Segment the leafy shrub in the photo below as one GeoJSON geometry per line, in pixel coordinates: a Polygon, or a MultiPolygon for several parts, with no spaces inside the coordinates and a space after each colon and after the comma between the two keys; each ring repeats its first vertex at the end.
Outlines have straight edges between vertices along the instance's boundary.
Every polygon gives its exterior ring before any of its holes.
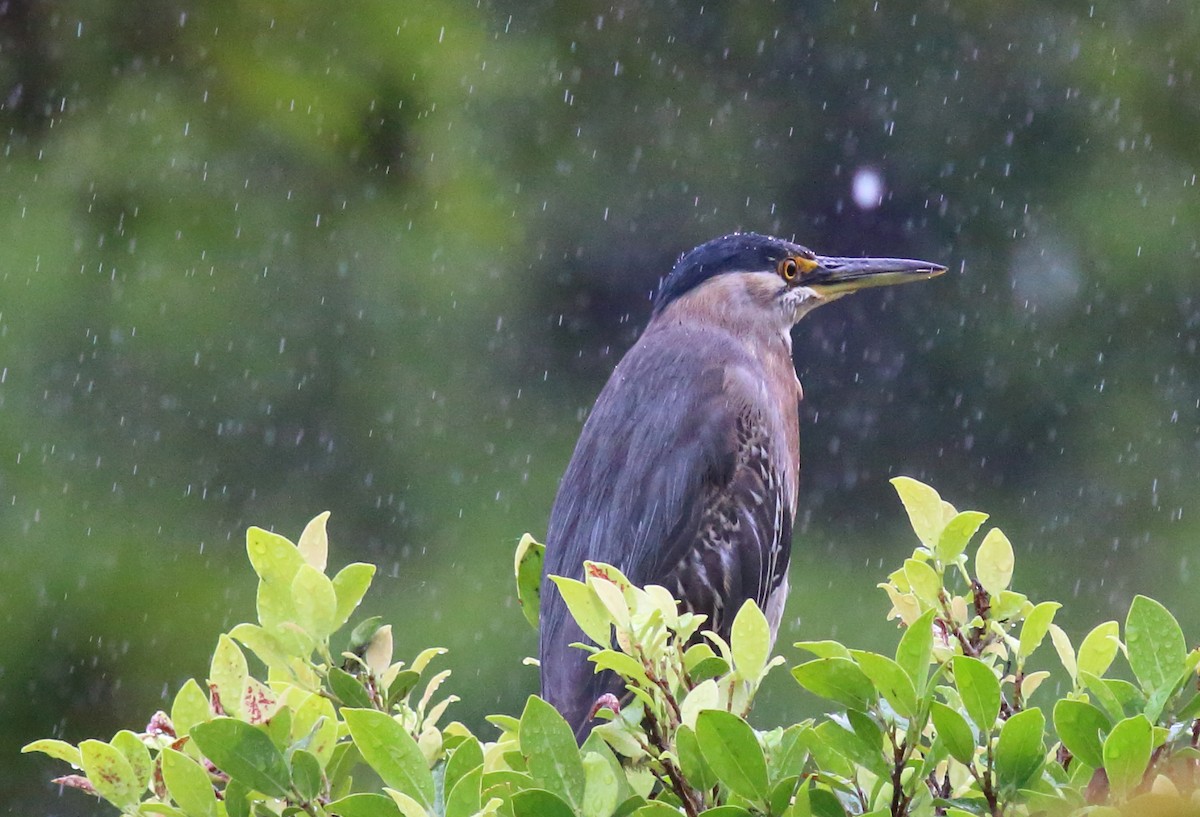
{"type": "MultiPolygon", "coordinates": [[[[882,585],[903,628],[892,656],[856,650],[835,641],[801,642],[796,647],[813,657],[790,670],[800,686],[827,700],[835,711],[821,718],[759,732],[745,721],[763,677],[785,660],[771,656],[767,621],[752,602],[739,611],[726,644],[658,586],[635,587],[612,566],[590,564],[586,582],[558,578],[555,582],[590,643],[591,661],[624,677],[629,695],[600,703],[598,726],[580,748],[554,708],[532,695],[520,717],[491,716],[498,735],[482,741],[460,722],[441,723],[454,697],[438,697],[448,672],[430,672],[441,649],[426,649],[410,663],[393,662],[391,629],[370,618],[351,629],[346,650],[335,654],[330,639],[343,630],[371,583],[374,567],[354,563],[327,577],[326,513],[311,521],[296,543],[256,527],[248,530],[247,552],[258,578],[257,624],[240,624],[218,639],[205,685],[191,679],[140,734],[123,729],[109,741],[39,740],[24,747],[65,761],[79,770],[56,781],[98,795],[129,816],[238,817],[297,814],[366,817],[504,815],[508,817],[661,817],[704,814],[710,817],[1067,813],[1200,814],[1195,793],[1200,764],[1200,702],[1196,682],[1200,650],[1188,651],[1182,631],[1168,610],[1145,596],[1133,599],[1123,631],[1115,620],[1099,624],[1075,646],[1054,621],[1059,603],[1033,602],[1011,589],[1014,549],[995,527],[967,554],[987,515],[955,509],[927,485],[901,477],[893,481],[921,544],[882,585]],[[1049,639],[1062,672],[1027,671],[1028,659],[1049,639]],[[1058,686],[1063,697],[1034,705],[1036,692],[1058,686]],[[1124,655],[1132,680],[1110,675],[1118,656],[1124,655]],[[252,672],[247,650],[265,671],[252,672]]],[[[530,621],[536,623],[542,548],[527,535],[516,552],[517,594],[530,621]]]]}

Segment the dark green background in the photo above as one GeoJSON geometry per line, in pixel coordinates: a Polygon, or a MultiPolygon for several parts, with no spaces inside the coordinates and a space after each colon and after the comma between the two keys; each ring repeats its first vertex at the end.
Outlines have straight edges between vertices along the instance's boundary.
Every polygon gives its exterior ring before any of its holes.
{"type": "MultiPolygon", "coordinates": [[[[511,599],[511,553],[524,530],[540,534],[583,417],[611,368],[647,318],[649,292],[683,250],[736,228],[783,234],[830,254],[910,255],[947,263],[951,274],[923,285],[863,293],[815,314],[796,330],[796,363],[805,386],[802,497],[783,653],[801,636],[880,647],[894,637],[877,582],[914,544],[886,478],[902,472],[932,481],[955,504],[990,511],[1018,548],[1017,586],[1068,604],[1060,618],[1072,635],[1124,611],[1136,591],[1164,600],[1196,637],[1196,544],[1200,539],[1200,278],[1200,10],[1191,2],[974,2],[694,3],[216,2],[10,0],[0,5],[0,655],[0,787],[10,814],[98,813],[95,802],[46,783],[60,766],[16,751],[36,736],[82,739],[145,723],[188,676],[203,675],[217,633],[252,615],[253,587],[242,544],[247,524],[296,535],[312,514],[332,510],[333,564],[368,559],[382,568],[366,607],[395,623],[400,654],[436,643],[450,648],[457,716],[487,737],[486,711],[516,712],[537,678],[521,661],[536,641],[511,599]],[[860,210],[849,193],[861,168],[878,169],[888,185],[882,207],[860,210]]],[[[782,673],[757,713],[765,724],[811,707],[782,673]]]]}

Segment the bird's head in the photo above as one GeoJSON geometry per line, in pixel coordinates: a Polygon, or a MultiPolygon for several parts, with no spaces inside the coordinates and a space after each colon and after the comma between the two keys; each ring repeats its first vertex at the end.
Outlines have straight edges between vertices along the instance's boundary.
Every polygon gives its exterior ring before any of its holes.
{"type": "Polygon", "coordinates": [[[945,273],[945,266],[925,261],[890,258],[856,258],[821,256],[800,245],[778,238],[752,233],[736,233],[709,241],[684,254],[661,284],[654,301],[653,315],[657,316],[672,304],[687,298],[716,298],[720,302],[712,306],[745,312],[752,317],[756,314],[765,322],[777,323],[784,332],[812,309],[860,289],[926,279],[945,273]]]}

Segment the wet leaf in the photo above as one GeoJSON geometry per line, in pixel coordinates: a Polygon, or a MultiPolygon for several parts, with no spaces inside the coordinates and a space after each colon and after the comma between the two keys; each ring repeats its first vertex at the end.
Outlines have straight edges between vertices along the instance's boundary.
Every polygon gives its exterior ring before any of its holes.
{"type": "Polygon", "coordinates": [[[266,733],[242,721],[226,717],[219,717],[194,727],[191,734],[199,750],[221,770],[250,788],[272,797],[284,797],[290,785],[290,774],[285,760],[266,733]]]}
{"type": "Polygon", "coordinates": [[[952,659],[952,668],[955,686],[958,690],[968,715],[979,729],[986,733],[990,733],[994,727],[1000,708],[1001,695],[999,682],[991,668],[978,659],[966,656],[957,656],[952,659]]]}
{"type": "Polygon", "coordinates": [[[918,708],[916,691],[908,674],[894,660],[868,651],[851,651],[852,657],[877,690],[892,706],[898,713],[907,718],[914,718],[918,708]]]}
{"type": "Polygon", "coordinates": [[[1007,719],[1001,727],[995,750],[994,768],[997,784],[1003,789],[1013,792],[1028,785],[1042,766],[1044,755],[1043,735],[1045,726],[1045,718],[1040,709],[1031,708],[1016,713],[1007,719]]]}
{"type": "Polygon", "coordinates": [[[307,523],[297,543],[297,548],[306,563],[323,573],[327,563],[328,547],[327,522],[331,512],[326,511],[318,515],[307,523]]]}
{"type": "Polygon", "coordinates": [[[555,583],[573,618],[587,636],[597,645],[607,648],[611,645],[611,620],[608,614],[588,585],[573,579],[557,576],[550,576],[551,580],[555,583]]]}
{"type": "Polygon", "coordinates": [[[343,708],[341,712],[352,737],[366,763],[374,769],[386,785],[411,797],[427,810],[433,810],[435,791],[434,780],[421,749],[408,731],[387,714],[376,710],[343,708]]]}
{"type": "Polygon", "coordinates": [[[176,750],[165,748],[160,755],[164,782],[171,797],[189,817],[217,817],[217,801],[212,782],[207,772],[195,760],[176,750]]]}
{"type": "Polygon", "coordinates": [[[82,767],[89,781],[99,795],[122,810],[126,810],[140,801],[143,789],[139,787],[135,772],[124,754],[114,746],[98,740],[85,740],[79,744],[82,767]]]}
{"type": "Polygon", "coordinates": [[[848,707],[863,710],[876,698],[874,685],[852,659],[833,657],[818,659],[802,664],[792,669],[792,674],[802,686],[815,694],[840,703],[848,707]]]}
{"type": "Polygon", "coordinates": [[[1181,676],[1187,656],[1187,648],[1183,633],[1174,616],[1159,603],[1145,596],[1139,595],[1133,599],[1126,621],[1125,634],[1129,665],[1148,696],[1158,691],[1173,688],[1181,676]]]}
{"type": "Polygon", "coordinates": [[[771,645],[771,636],[767,618],[752,599],[746,601],[738,612],[732,625],[730,646],[733,654],[735,678],[748,681],[757,679],[768,662],[771,645]]]}
{"type": "Polygon", "coordinates": [[[291,590],[293,607],[296,614],[296,623],[317,641],[325,640],[336,627],[337,597],[331,580],[320,571],[306,563],[298,569],[293,579],[291,590]]]}
{"type": "Polygon", "coordinates": [[[895,658],[897,664],[905,670],[919,696],[924,696],[929,674],[929,668],[932,655],[934,609],[930,609],[906,627],[897,648],[895,658]]]}
{"type": "Polygon", "coordinates": [[[362,563],[351,563],[342,568],[333,578],[332,582],[336,597],[336,627],[340,628],[347,622],[371,585],[376,569],[374,565],[362,563]]]}
{"type": "Polygon", "coordinates": [[[1008,538],[997,528],[992,528],[985,536],[975,557],[976,576],[980,583],[989,594],[995,596],[1008,588],[1014,569],[1014,553],[1008,538]]]}
{"type": "Polygon", "coordinates": [[[584,770],[573,731],[554,707],[537,696],[530,696],[521,717],[519,734],[521,753],[526,757],[529,773],[537,785],[555,794],[576,809],[580,807],[586,783],[584,770]]]}
{"type": "Polygon", "coordinates": [[[964,550],[981,525],[987,520],[989,515],[975,511],[964,511],[955,515],[946,525],[940,535],[935,549],[935,553],[939,561],[945,564],[953,563],[964,550]]]}
{"type": "Polygon", "coordinates": [[[1103,743],[1104,768],[1112,791],[1119,796],[1125,795],[1141,783],[1152,753],[1152,725],[1144,715],[1136,715],[1116,723],[1103,743]]]}
{"type": "Polygon", "coordinates": [[[209,683],[216,686],[224,709],[229,715],[238,715],[241,711],[241,696],[246,684],[248,669],[245,657],[238,646],[228,635],[221,634],[210,665],[209,683]]]}
{"type": "Polygon", "coordinates": [[[338,815],[338,817],[402,817],[399,807],[392,798],[380,794],[368,793],[352,794],[330,803],[325,808],[326,813],[338,815]]]}
{"type": "Polygon", "coordinates": [[[1044,640],[1056,612],[1062,605],[1056,602],[1043,602],[1036,605],[1033,610],[1028,613],[1023,623],[1020,634],[1018,656],[1022,660],[1030,656],[1044,640]]]}
{"type": "Polygon", "coordinates": [[[1053,719],[1056,732],[1063,745],[1079,760],[1094,769],[1100,768],[1104,765],[1103,754],[1103,740],[1111,724],[1108,718],[1100,709],[1085,701],[1062,699],[1056,703],[1053,713],[1053,719]]]}
{"type": "Polygon", "coordinates": [[[537,630],[539,622],[541,582],[544,560],[545,546],[534,539],[530,534],[526,533],[520,541],[516,550],[514,568],[516,580],[518,602],[527,621],[537,630]]]}
{"type": "Polygon", "coordinates": [[[720,710],[706,710],[698,714],[695,733],[702,754],[711,771],[734,793],[760,803],[764,802],[769,794],[766,763],[762,750],[752,729],[747,723],[736,715],[720,710]]]}
{"type": "Polygon", "coordinates": [[[937,701],[932,701],[930,713],[937,734],[941,739],[952,756],[961,763],[970,765],[974,757],[976,746],[975,738],[967,721],[959,712],[937,701]]]}
{"type": "Polygon", "coordinates": [[[935,548],[944,527],[942,501],[937,491],[931,487],[911,478],[902,476],[890,479],[901,500],[908,515],[912,528],[924,545],[931,550],[935,548]]]}
{"type": "Polygon", "coordinates": [[[1119,624],[1115,621],[1108,621],[1094,627],[1081,642],[1077,656],[1078,671],[1082,674],[1086,672],[1101,678],[1111,665],[1119,649],[1119,624]]]}
{"type": "Polygon", "coordinates": [[[315,755],[302,749],[297,749],[292,752],[291,759],[291,777],[293,786],[303,801],[307,802],[315,799],[321,791],[323,770],[320,762],[315,755]]]}

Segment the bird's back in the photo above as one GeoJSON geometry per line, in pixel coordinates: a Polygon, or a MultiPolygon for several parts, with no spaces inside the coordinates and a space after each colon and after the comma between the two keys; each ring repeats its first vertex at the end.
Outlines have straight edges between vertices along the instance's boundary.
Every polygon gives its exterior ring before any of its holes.
{"type": "MultiPolygon", "coordinates": [[[[588,419],[558,491],[547,534],[547,574],[581,579],[584,559],[614,564],[635,584],[662,583],[695,611],[709,615],[709,625],[728,636],[728,624],[743,601],[752,597],[765,609],[785,586],[798,464],[796,448],[798,385],[782,403],[771,399],[765,380],[772,375],[771,364],[784,366],[792,384],[795,379],[789,353],[781,350],[784,359],[764,362],[762,355],[719,328],[669,323],[652,325],[616,368],[588,419]]],[[[543,579],[540,653],[543,695],[560,710],[582,738],[588,730],[587,715],[597,696],[622,690],[607,673],[595,677],[585,652],[568,645],[586,638],[571,619],[555,586],[543,579]]]]}

